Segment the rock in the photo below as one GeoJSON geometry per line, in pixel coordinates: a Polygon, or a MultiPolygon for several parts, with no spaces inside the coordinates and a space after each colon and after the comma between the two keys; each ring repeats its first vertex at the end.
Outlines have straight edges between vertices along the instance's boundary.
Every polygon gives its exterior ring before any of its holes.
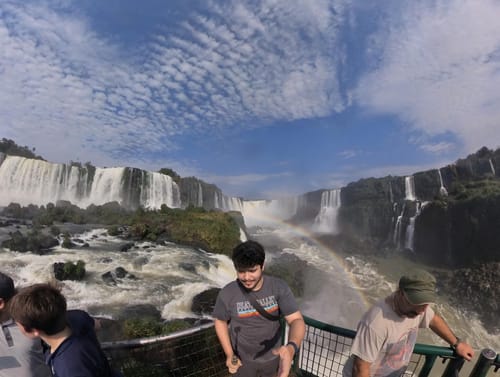
{"type": "Polygon", "coordinates": [[[191,308],[192,312],[199,315],[207,314],[211,314],[213,310],[217,296],[221,288],[211,288],[194,296],[191,308]]]}
{"type": "Polygon", "coordinates": [[[134,243],[132,242],[127,242],[119,247],[119,251],[121,252],[125,252],[129,251],[133,246],[134,248],[134,243]]]}
{"type": "Polygon", "coordinates": [[[161,312],[154,305],[150,304],[138,304],[134,305],[127,306],[120,310],[120,311],[116,316],[117,320],[118,319],[144,318],[142,319],[150,318],[161,322],[161,312]]]}
{"type": "Polygon", "coordinates": [[[86,272],[85,268],[85,264],[83,261],[79,260],[76,264],[72,262],[54,262],[53,267],[54,274],[56,279],[61,281],[66,280],[70,280],[79,281],[83,279],[86,272]]]}
{"type": "Polygon", "coordinates": [[[179,262],[179,267],[184,270],[188,272],[195,273],[196,273],[196,268],[194,264],[190,263],[181,262],[180,264],[179,262]]]}
{"type": "Polygon", "coordinates": [[[102,280],[107,284],[112,285],[117,285],[117,283],[112,274],[111,271],[108,271],[101,275],[102,280]]]}

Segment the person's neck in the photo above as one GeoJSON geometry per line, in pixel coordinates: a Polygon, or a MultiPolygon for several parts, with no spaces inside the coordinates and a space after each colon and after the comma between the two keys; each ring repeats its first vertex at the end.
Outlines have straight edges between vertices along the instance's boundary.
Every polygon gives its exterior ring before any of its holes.
{"type": "Polygon", "coordinates": [[[66,325],[65,329],[60,332],[53,335],[48,335],[44,334],[39,337],[43,340],[43,341],[49,345],[50,349],[50,353],[54,353],[57,349],[64,341],[66,339],[71,335],[71,329],[67,326],[66,325]]]}
{"type": "Polygon", "coordinates": [[[10,313],[6,310],[0,310],[0,323],[2,323],[10,319],[11,319],[10,313]]]}
{"type": "Polygon", "coordinates": [[[402,300],[401,295],[398,294],[398,292],[394,292],[394,293],[387,297],[386,301],[392,309],[397,315],[401,317],[405,317],[405,313],[404,306],[402,300]]]}

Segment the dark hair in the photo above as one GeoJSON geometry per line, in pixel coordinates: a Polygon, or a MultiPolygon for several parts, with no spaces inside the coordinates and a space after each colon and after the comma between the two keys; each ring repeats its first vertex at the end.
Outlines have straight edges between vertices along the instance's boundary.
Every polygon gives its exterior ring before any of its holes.
{"type": "Polygon", "coordinates": [[[6,302],[10,300],[14,295],[16,291],[15,290],[14,283],[11,277],[1,272],[0,273],[0,298],[4,300],[6,302]]]}
{"type": "Polygon", "coordinates": [[[12,298],[10,305],[10,314],[15,321],[19,323],[29,332],[35,329],[43,332],[48,335],[53,335],[63,330],[66,326],[66,312],[67,306],[65,298],[57,288],[49,284],[36,284],[23,289],[12,298]]]}
{"type": "Polygon", "coordinates": [[[238,245],[233,249],[232,260],[236,270],[245,269],[253,267],[257,265],[263,266],[265,258],[265,252],[263,246],[259,243],[255,241],[249,240],[238,245]]]}

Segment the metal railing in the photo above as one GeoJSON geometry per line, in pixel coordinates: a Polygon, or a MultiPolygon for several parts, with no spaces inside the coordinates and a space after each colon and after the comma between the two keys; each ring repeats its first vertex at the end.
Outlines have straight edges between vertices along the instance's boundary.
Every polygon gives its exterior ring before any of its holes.
{"type": "MultiPolygon", "coordinates": [[[[225,365],[225,356],[215,334],[212,322],[195,328],[157,337],[102,343],[103,348],[114,368],[119,370],[127,377],[226,377],[230,376],[225,365]]],[[[342,376],[342,369],[349,356],[355,331],[335,326],[306,317],[306,334],[300,350],[295,358],[291,375],[298,377],[333,377],[342,376]]],[[[415,376],[422,377],[437,376],[437,372],[433,368],[438,360],[447,364],[440,377],[457,377],[465,360],[456,356],[451,348],[417,343],[404,377],[415,376]]],[[[470,377],[485,377],[490,371],[497,372],[500,367],[500,356],[492,350],[485,349],[481,353],[469,376],[470,377]]]]}

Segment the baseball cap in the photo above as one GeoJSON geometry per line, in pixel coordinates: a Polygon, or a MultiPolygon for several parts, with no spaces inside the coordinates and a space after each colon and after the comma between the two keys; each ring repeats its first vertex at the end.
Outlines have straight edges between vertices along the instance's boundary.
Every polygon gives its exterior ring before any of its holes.
{"type": "Polygon", "coordinates": [[[7,275],[1,272],[0,273],[0,298],[5,299],[3,300],[8,300],[14,296],[15,292],[14,283],[12,279],[7,275]]]}
{"type": "Polygon", "coordinates": [[[404,292],[408,300],[411,304],[418,305],[433,303],[436,301],[436,280],[434,276],[425,270],[417,269],[410,271],[401,277],[399,281],[399,289],[404,292]]]}

